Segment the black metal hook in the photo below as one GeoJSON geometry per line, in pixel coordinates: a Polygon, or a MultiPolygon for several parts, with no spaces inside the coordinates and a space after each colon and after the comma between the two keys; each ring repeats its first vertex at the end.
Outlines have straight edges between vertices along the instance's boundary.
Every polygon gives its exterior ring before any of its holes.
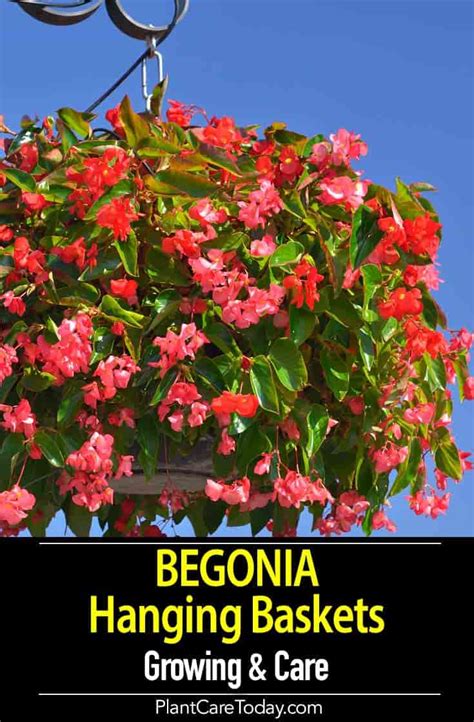
{"type": "MultiPolygon", "coordinates": [[[[40,0],[9,0],[15,3],[31,16],[44,23],[60,26],[74,25],[88,18],[98,10],[104,0],[76,0],[66,3],[44,2],[40,0]],[[72,10],[72,12],[60,12],[63,10],[72,10]]],[[[186,13],[189,5],[189,0],[174,0],[174,16],[168,25],[162,26],[147,25],[136,21],[124,9],[120,0],[105,0],[107,12],[112,21],[119,30],[130,37],[141,40],[154,39],[155,46],[160,44],[169,34],[186,13]]]]}

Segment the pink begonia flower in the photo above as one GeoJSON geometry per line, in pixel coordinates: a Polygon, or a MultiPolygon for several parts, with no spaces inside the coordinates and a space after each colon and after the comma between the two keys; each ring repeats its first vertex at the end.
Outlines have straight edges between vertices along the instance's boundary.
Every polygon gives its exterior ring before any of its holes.
{"type": "Polygon", "coordinates": [[[280,310],[273,318],[273,325],[277,328],[283,328],[281,329],[289,328],[289,316],[288,312],[284,310],[280,310]]]}
{"type": "Polygon", "coordinates": [[[31,408],[29,401],[27,399],[23,399],[15,406],[0,404],[0,409],[3,413],[3,420],[0,424],[1,427],[13,433],[23,433],[27,439],[31,438],[36,432],[36,417],[31,408]]]}
{"type": "Polygon", "coordinates": [[[298,427],[294,419],[289,416],[283,421],[279,424],[279,428],[284,432],[289,439],[297,441],[300,439],[300,432],[298,427]]]}
{"type": "Polygon", "coordinates": [[[233,481],[230,485],[221,480],[216,482],[210,479],[207,480],[205,490],[206,495],[213,501],[217,501],[221,500],[230,505],[234,505],[244,503],[248,501],[250,492],[250,480],[246,477],[233,481]]]}
{"type": "Polygon", "coordinates": [[[425,491],[419,491],[414,495],[405,497],[408,499],[410,509],[414,511],[416,515],[422,515],[429,516],[433,519],[436,519],[441,513],[445,513],[449,506],[450,498],[451,494],[447,493],[438,497],[434,492],[427,495],[425,491]]]}
{"type": "Polygon", "coordinates": [[[364,398],[360,396],[356,397],[346,398],[346,402],[349,408],[354,415],[362,415],[365,410],[365,405],[364,398]]]}
{"type": "Polygon", "coordinates": [[[119,357],[112,355],[101,361],[98,365],[93,375],[100,378],[100,380],[103,385],[107,397],[112,398],[118,389],[123,389],[127,388],[132,375],[140,371],[140,367],[136,364],[130,356],[125,354],[119,357]]]}
{"type": "Polygon", "coordinates": [[[249,202],[238,202],[240,209],[238,219],[243,222],[247,228],[255,229],[259,226],[265,227],[267,219],[270,215],[279,213],[283,207],[283,203],[279,194],[272,182],[266,179],[259,181],[259,190],[252,191],[249,195],[249,202]]]}
{"type": "Polygon", "coordinates": [[[263,475],[269,473],[270,469],[271,462],[274,454],[274,452],[270,452],[268,453],[263,453],[260,459],[256,464],[254,468],[254,473],[258,475],[263,475]]]}
{"type": "Polygon", "coordinates": [[[66,464],[79,471],[87,472],[96,474],[102,472],[106,474],[112,472],[112,462],[111,457],[114,443],[114,439],[112,435],[108,434],[103,435],[95,431],[88,441],[84,442],[78,451],[73,452],[66,458],[66,464]]]}
{"type": "Polygon", "coordinates": [[[177,432],[181,432],[184,424],[184,414],[182,410],[177,409],[173,413],[168,416],[168,420],[170,424],[173,431],[177,432]]]}
{"type": "Polygon", "coordinates": [[[378,510],[373,514],[372,521],[372,529],[379,530],[385,528],[390,532],[395,532],[397,528],[393,521],[388,518],[383,510],[378,510]]]}
{"type": "Polygon", "coordinates": [[[165,337],[155,337],[152,345],[160,347],[161,359],[156,363],[151,361],[149,365],[157,367],[161,369],[160,376],[163,377],[169,368],[173,367],[179,361],[181,361],[188,357],[194,361],[196,352],[205,344],[209,342],[207,338],[203,332],[197,329],[195,323],[182,324],[179,335],[169,330],[165,337]]]}
{"type": "Polygon", "coordinates": [[[362,156],[366,155],[368,151],[367,144],[360,140],[360,135],[349,131],[345,129],[339,129],[335,134],[331,134],[330,139],[332,142],[332,156],[331,160],[334,165],[344,165],[349,166],[352,159],[357,160],[362,156]]]}
{"type": "Polygon", "coordinates": [[[134,455],[120,455],[119,458],[119,463],[116,471],[114,475],[114,479],[119,479],[123,476],[129,477],[133,476],[132,462],[134,461],[134,455]]]}
{"type": "Polygon", "coordinates": [[[134,420],[135,414],[134,408],[123,407],[113,412],[108,415],[108,419],[109,424],[120,427],[125,424],[128,428],[135,428],[136,425],[134,420]]]}
{"type": "Polygon", "coordinates": [[[216,210],[209,198],[203,198],[197,202],[194,206],[190,208],[188,213],[190,218],[198,221],[203,228],[205,228],[210,224],[218,223],[217,224],[225,223],[228,217],[225,209],[220,209],[216,210]]]}
{"type": "Polygon", "coordinates": [[[15,296],[14,291],[9,291],[0,296],[0,300],[3,301],[4,306],[11,314],[15,314],[19,316],[23,316],[26,310],[26,306],[22,298],[15,296]]]}
{"type": "Polygon", "coordinates": [[[320,480],[313,483],[309,477],[303,476],[295,471],[289,470],[284,478],[278,477],[274,482],[273,501],[278,500],[279,505],[286,508],[292,507],[299,508],[304,501],[318,502],[323,505],[328,501],[333,501],[332,497],[320,480]]]}
{"type": "Polygon", "coordinates": [[[195,259],[190,259],[189,264],[193,272],[193,280],[200,284],[204,293],[210,293],[216,286],[220,286],[225,284],[228,275],[224,270],[224,252],[213,248],[213,252],[209,251],[209,260],[203,257],[199,257],[195,259]]]}
{"type": "Polygon", "coordinates": [[[18,362],[18,358],[16,352],[14,348],[7,344],[0,344],[0,385],[8,377],[13,373],[12,365],[18,362]]]}
{"type": "Polygon", "coordinates": [[[337,176],[333,178],[327,178],[320,182],[320,189],[323,191],[319,197],[319,201],[324,204],[328,205],[344,203],[351,208],[355,210],[363,203],[363,199],[367,193],[369,181],[353,180],[348,176],[337,176]]]}
{"type": "Polygon", "coordinates": [[[187,418],[187,422],[190,427],[194,427],[201,426],[205,420],[210,407],[207,402],[204,403],[197,401],[191,405],[190,411],[187,418]]]}
{"type": "Polygon", "coordinates": [[[399,447],[391,442],[387,442],[383,447],[373,452],[372,456],[375,462],[375,471],[378,473],[383,473],[388,472],[400,465],[407,458],[408,452],[408,447],[399,447]]]}
{"type": "Polygon", "coordinates": [[[241,513],[252,511],[256,509],[265,508],[272,499],[273,495],[273,492],[253,492],[250,496],[247,502],[241,504],[239,509],[241,513]]]}
{"type": "Polygon", "coordinates": [[[250,245],[250,255],[257,257],[263,257],[271,255],[275,250],[277,246],[272,236],[268,234],[259,239],[252,241],[250,245]]]}
{"type": "Polygon", "coordinates": [[[201,399],[201,395],[199,393],[195,384],[184,382],[175,382],[168,392],[166,398],[162,401],[158,407],[158,416],[160,421],[163,421],[169,413],[171,407],[175,402],[180,406],[190,406],[192,403],[201,399]]]}
{"type": "Polygon", "coordinates": [[[435,477],[437,486],[439,490],[445,491],[447,488],[447,484],[448,476],[438,469],[436,468],[434,472],[435,477]]]}
{"type": "Polygon", "coordinates": [[[428,424],[432,421],[435,411],[435,403],[427,403],[425,404],[421,404],[412,408],[407,409],[403,414],[404,420],[412,424],[428,424]]]}
{"type": "Polygon", "coordinates": [[[361,523],[366,511],[370,505],[366,499],[355,491],[348,491],[341,494],[334,507],[332,513],[325,518],[322,518],[317,521],[316,526],[322,535],[329,536],[333,533],[338,534],[350,531],[353,525],[358,525],[361,523]]]}
{"type": "Polygon", "coordinates": [[[228,434],[227,427],[222,430],[220,441],[217,449],[217,453],[222,455],[227,456],[231,454],[235,451],[236,445],[235,439],[228,434]]]}
{"type": "Polygon", "coordinates": [[[35,343],[31,342],[27,334],[22,333],[17,336],[19,345],[23,347],[26,358],[30,363],[34,364],[38,361],[44,364],[42,370],[55,376],[57,385],[62,385],[67,378],[71,378],[78,373],[88,373],[92,351],[91,341],[93,333],[92,323],[88,315],[80,312],[74,319],[63,319],[58,328],[59,341],[52,345],[47,342],[43,335],[39,335],[35,343]]]}
{"type": "Polygon", "coordinates": [[[0,522],[5,522],[10,525],[14,526],[28,516],[25,512],[29,511],[34,507],[36,500],[34,495],[23,489],[17,483],[14,486],[0,494],[0,522]]]}

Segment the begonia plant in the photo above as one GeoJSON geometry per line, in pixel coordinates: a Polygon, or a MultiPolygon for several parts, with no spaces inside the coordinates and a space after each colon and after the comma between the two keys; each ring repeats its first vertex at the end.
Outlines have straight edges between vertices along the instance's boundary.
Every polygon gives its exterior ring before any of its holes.
{"type": "Polygon", "coordinates": [[[306,137],[277,122],[260,134],[257,126],[239,128],[230,117],[210,118],[196,108],[170,100],[166,121],[159,119],[160,89],[156,91],[151,113],[135,113],[127,99],[106,114],[111,129],[92,129],[93,116],[64,107],[41,123],[25,118],[18,134],[3,125],[5,154],[0,163],[0,534],[13,536],[26,527],[34,535],[44,534],[53,515],[62,508],[73,533],[87,535],[94,515],[106,535],[159,536],[187,516],[198,536],[215,532],[224,519],[233,527],[250,523],[254,535],[265,527],[282,536],[294,534],[303,508],[308,508],[321,535],[339,534],[361,524],[364,531],[395,528],[386,511],[392,497],[402,493],[415,513],[435,518],[449,507],[448,479],[458,482],[469,465],[468,454],[457,450],[450,428],[453,403],[448,385],[457,382],[461,398],[473,399],[474,381],[466,366],[473,337],[467,330],[452,331],[432,294],[440,284],[436,261],[442,225],[425,194],[434,190],[430,184],[397,182],[394,192],[365,179],[351,165],[368,151],[360,136],[341,128],[329,137],[306,137]],[[134,496],[133,479],[138,470],[151,480],[162,462],[191,454],[201,439],[212,439],[213,474],[199,492],[174,487],[172,475],[159,495],[134,496]],[[129,476],[130,494],[113,494],[114,479],[129,476]],[[193,125],[200,112],[205,122],[193,125]]]}

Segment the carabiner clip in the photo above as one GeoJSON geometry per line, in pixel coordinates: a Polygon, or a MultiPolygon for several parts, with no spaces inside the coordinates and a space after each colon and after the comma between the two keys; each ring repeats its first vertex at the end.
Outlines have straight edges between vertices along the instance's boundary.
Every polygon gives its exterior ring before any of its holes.
{"type": "Polygon", "coordinates": [[[151,112],[151,102],[153,94],[148,92],[147,65],[147,61],[156,57],[158,66],[158,72],[159,84],[163,81],[164,77],[163,66],[163,57],[156,47],[156,40],[153,36],[147,39],[149,53],[143,58],[141,71],[142,81],[142,94],[145,101],[146,111],[151,112]]]}

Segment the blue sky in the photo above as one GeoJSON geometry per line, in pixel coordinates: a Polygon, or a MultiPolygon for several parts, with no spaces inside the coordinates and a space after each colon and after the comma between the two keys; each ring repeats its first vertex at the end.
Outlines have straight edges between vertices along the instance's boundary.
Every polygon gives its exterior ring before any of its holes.
{"type": "MultiPolygon", "coordinates": [[[[474,326],[473,255],[474,220],[473,209],[473,2],[450,0],[344,0],[190,0],[190,12],[163,46],[165,70],[170,76],[169,97],[204,107],[210,115],[233,115],[240,125],[284,120],[293,130],[309,134],[333,132],[342,126],[360,133],[369,145],[369,154],[360,165],[369,179],[392,187],[397,174],[407,181],[429,181],[439,189],[434,200],[445,228],[440,255],[444,283],[437,295],[453,328],[474,326]]],[[[102,8],[91,19],[72,28],[54,28],[36,22],[8,0],[0,0],[1,53],[0,58],[0,109],[10,127],[16,127],[23,113],[43,116],[64,105],[86,108],[142,52],[142,44],[119,34],[102,8]]],[[[434,522],[413,516],[403,499],[396,500],[391,515],[404,535],[473,535],[474,475],[471,471],[454,491],[448,515],[434,522]]],[[[168,19],[172,0],[123,0],[124,7],[142,22],[159,23],[168,19]]],[[[474,449],[474,404],[456,404],[454,431],[461,449],[474,449]]],[[[138,72],[102,107],[102,113],[128,92],[138,110],[143,106],[138,72]]],[[[65,526],[59,519],[50,530],[62,535],[65,526]]]]}

